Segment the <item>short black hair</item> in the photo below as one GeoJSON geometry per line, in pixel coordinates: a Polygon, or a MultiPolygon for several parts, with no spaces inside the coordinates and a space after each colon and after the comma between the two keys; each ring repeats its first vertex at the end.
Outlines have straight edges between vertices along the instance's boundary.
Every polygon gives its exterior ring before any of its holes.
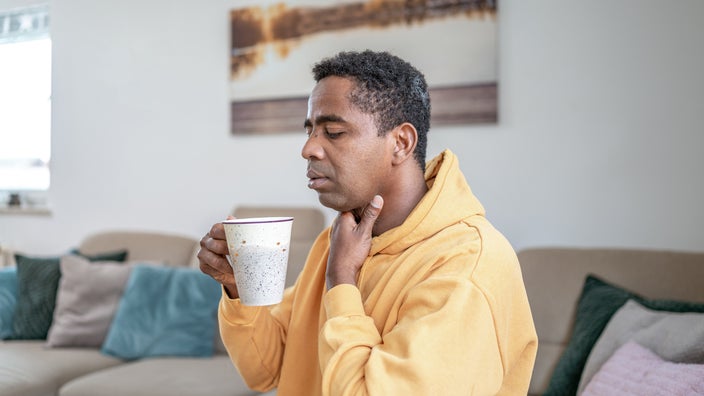
{"type": "Polygon", "coordinates": [[[330,58],[326,58],[314,65],[312,72],[316,82],[330,76],[351,78],[356,84],[350,98],[351,103],[365,113],[373,115],[377,127],[381,136],[404,122],[412,124],[418,132],[418,140],[414,153],[414,157],[424,171],[428,131],[430,127],[430,98],[425,76],[408,62],[388,52],[378,52],[366,50],[361,52],[343,51],[330,58]]]}

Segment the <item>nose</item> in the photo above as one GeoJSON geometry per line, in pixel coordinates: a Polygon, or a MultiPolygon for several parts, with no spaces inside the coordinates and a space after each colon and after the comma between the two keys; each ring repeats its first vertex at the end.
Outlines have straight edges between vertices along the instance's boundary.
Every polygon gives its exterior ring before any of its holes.
{"type": "Polygon", "coordinates": [[[307,160],[315,159],[319,160],[323,158],[324,154],[324,150],[319,142],[319,134],[315,132],[309,135],[307,140],[304,145],[301,152],[302,157],[307,160]]]}

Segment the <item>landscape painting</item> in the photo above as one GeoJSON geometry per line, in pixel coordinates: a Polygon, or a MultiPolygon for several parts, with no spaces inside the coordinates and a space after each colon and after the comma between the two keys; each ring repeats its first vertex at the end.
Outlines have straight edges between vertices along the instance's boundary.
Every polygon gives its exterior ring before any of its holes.
{"type": "Polygon", "coordinates": [[[352,1],[312,0],[264,1],[250,1],[230,11],[230,95],[231,133],[235,135],[270,134],[302,131],[307,108],[307,98],[314,84],[310,69],[319,60],[341,51],[359,51],[367,49],[390,52],[410,62],[425,74],[430,88],[432,111],[431,126],[494,123],[498,120],[497,2],[473,0],[382,0],[352,1]]]}

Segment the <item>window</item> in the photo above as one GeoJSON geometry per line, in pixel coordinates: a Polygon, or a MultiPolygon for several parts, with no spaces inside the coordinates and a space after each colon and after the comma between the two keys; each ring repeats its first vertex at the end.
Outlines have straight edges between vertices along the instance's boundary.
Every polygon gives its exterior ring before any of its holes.
{"type": "Polygon", "coordinates": [[[49,23],[47,6],[37,6],[0,12],[0,192],[11,193],[48,190],[50,179],[49,164],[51,153],[51,42],[48,29],[49,23]]]}

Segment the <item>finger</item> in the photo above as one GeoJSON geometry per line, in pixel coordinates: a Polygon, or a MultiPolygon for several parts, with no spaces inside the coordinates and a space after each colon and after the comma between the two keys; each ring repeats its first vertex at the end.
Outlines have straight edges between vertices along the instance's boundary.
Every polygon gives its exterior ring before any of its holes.
{"type": "Polygon", "coordinates": [[[371,201],[366,207],[360,220],[359,227],[367,232],[371,233],[374,225],[380,213],[383,206],[383,198],[379,195],[375,195],[371,201]]]}
{"type": "Polygon", "coordinates": [[[227,244],[227,241],[223,239],[218,239],[211,237],[206,236],[202,239],[200,244],[201,250],[205,250],[210,251],[218,255],[224,256],[230,253],[229,252],[227,244]]]}
{"type": "Polygon", "coordinates": [[[333,221],[331,225],[332,235],[336,235],[343,230],[354,229],[357,225],[354,216],[351,212],[339,212],[333,221]]]}
{"type": "MultiPolygon", "coordinates": [[[[212,226],[210,230],[200,241],[201,251],[209,251],[222,256],[229,254],[226,239],[224,234],[224,228],[221,223],[217,223],[212,226]]],[[[200,251],[199,254],[200,257],[200,251]]]]}
{"type": "Polygon", "coordinates": [[[225,240],[226,238],[223,224],[221,223],[215,223],[211,228],[208,234],[211,238],[219,240],[225,240]]]}
{"type": "Polygon", "coordinates": [[[351,212],[340,212],[336,218],[335,222],[338,227],[343,226],[347,228],[354,228],[357,224],[354,214],[351,212]]]}
{"type": "Polygon", "coordinates": [[[207,274],[212,276],[219,273],[229,273],[233,272],[232,268],[227,260],[224,256],[217,254],[207,249],[201,248],[197,255],[199,260],[200,266],[201,271],[207,274]]]}
{"type": "Polygon", "coordinates": [[[236,288],[233,270],[227,261],[221,257],[214,257],[214,261],[200,260],[199,269],[205,274],[209,276],[227,288],[230,288],[235,291],[229,294],[232,296],[236,296],[236,288]]]}

